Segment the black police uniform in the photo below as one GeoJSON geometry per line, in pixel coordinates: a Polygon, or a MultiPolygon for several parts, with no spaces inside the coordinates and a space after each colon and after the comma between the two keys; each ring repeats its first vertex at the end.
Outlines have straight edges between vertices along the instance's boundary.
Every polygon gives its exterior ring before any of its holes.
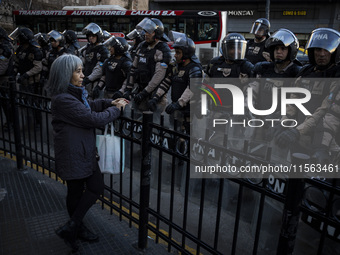
{"type": "Polygon", "coordinates": [[[123,83],[127,77],[127,75],[129,72],[132,65],[132,61],[130,57],[125,55],[124,55],[119,59],[115,58],[114,54],[107,59],[106,59],[103,65],[103,74],[105,77],[105,90],[110,93],[113,93],[117,91],[122,87],[123,83]]]}
{"type": "MultiPolygon", "coordinates": [[[[245,58],[249,60],[254,65],[259,62],[267,61],[267,59],[263,56],[263,52],[267,52],[267,50],[265,48],[266,40],[263,41],[259,43],[256,43],[254,39],[252,39],[247,42],[247,46],[245,58]]],[[[269,53],[268,54],[269,56],[269,53]]]]}
{"type": "MultiPolygon", "coordinates": [[[[14,51],[11,43],[6,40],[2,39],[4,40],[0,43],[0,86],[3,87],[7,87],[9,78],[14,76],[13,71],[13,55],[14,51]]],[[[13,117],[11,113],[10,105],[7,100],[1,100],[0,105],[0,112],[2,107],[3,110],[6,118],[7,123],[3,125],[5,129],[10,128],[13,122],[13,117]]],[[[3,95],[5,95],[10,92],[6,89],[5,88],[2,92],[2,87],[0,91],[3,95]]]]}
{"type": "Polygon", "coordinates": [[[207,73],[209,77],[218,78],[235,78],[250,77],[254,66],[248,61],[246,60],[237,60],[232,62],[234,63],[228,63],[226,62],[224,56],[219,56],[221,57],[216,57],[211,60],[207,67],[207,73]]]}
{"type": "Polygon", "coordinates": [[[57,48],[51,48],[51,49],[47,54],[46,58],[47,62],[47,70],[51,70],[50,69],[54,61],[60,56],[66,53],[67,52],[65,48],[63,47],[59,49],[57,48]]]}
{"type": "Polygon", "coordinates": [[[89,43],[88,43],[86,47],[81,54],[82,55],[83,55],[85,60],[84,67],[84,74],[85,76],[89,76],[92,72],[94,68],[97,64],[99,62],[103,63],[109,56],[109,54],[108,50],[103,44],[93,45],[89,43]]]}
{"type": "MultiPolygon", "coordinates": [[[[163,52],[163,58],[162,62],[169,64],[171,57],[170,50],[168,46],[165,42],[160,42],[156,44],[152,49],[148,48],[149,44],[145,41],[140,44],[139,49],[136,54],[137,62],[137,69],[134,65],[131,69],[131,74],[134,78],[134,83],[138,83],[139,87],[138,92],[142,91],[146,87],[153,76],[155,72],[156,63],[155,58],[156,51],[158,50],[163,52]]],[[[131,87],[132,84],[128,84],[128,88],[131,87]]]]}
{"type": "Polygon", "coordinates": [[[66,48],[66,52],[67,54],[71,54],[74,55],[79,56],[79,52],[77,46],[76,48],[73,44],[69,44],[66,48]]]}
{"type": "Polygon", "coordinates": [[[42,68],[42,62],[41,64],[43,54],[40,47],[29,44],[29,46],[24,49],[22,45],[18,47],[15,54],[16,56],[16,64],[15,62],[16,73],[24,74],[28,74],[29,77],[24,80],[23,83],[24,86],[21,86],[21,89],[25,90],[32,93],[36,93],[40,94],[39,89],[40,76],[42,68]]]}
{"type": "MultiPolygon", "coordinates": [[[[191,61],[190,63],[185,66],[184,66],[180,64],[175,67],[171,69],[172,72],[170,76],[171,82],[171,98],[172,102],[176,102],[180,99],[184,92],[189,86],[190,89],[190,78],[201,78],[202,76],[202,66],[198,63],[191,61]]],[[[181,110],[183,112],[184,116],[188,116],[190,115],[190,111],[189,104],[187,101],[186,104],[181,110]]]]}
{"type": "MultiPolygon", "coordinates": [[[[273,87],[290,87],[293,85],[290,80],[285,81],[282,79],[272,79],[275,78],[291,78],[296,77],[302,67],[292,62],[284,69],[280,73],[275,70],[275,62],[261,62],[256,64],[253,70],[253,76],[257,78],[269,78],[261,80],[257,91],[256,100],[256,109],[261,110],[266,110],[271,108],[272,104],[272,91],[273,87]],[[265,84],[261,83],[265,81],[265,84]]],[[[276,112],[279,113],[281,109],[280,108],[282,104],[278,103],[278,107],[276,112]]],[[[279,114],[277,117],[280,118],[279,114]]],[[[280,99],[280,97],[277,98],[280,99]]]]}

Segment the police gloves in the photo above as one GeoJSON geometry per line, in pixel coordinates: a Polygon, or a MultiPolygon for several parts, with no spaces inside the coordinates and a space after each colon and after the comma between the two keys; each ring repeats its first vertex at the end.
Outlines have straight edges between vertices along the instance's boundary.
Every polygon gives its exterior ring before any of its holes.
{"type": "Polygon", "coordinates": [[[28,79],[29,77],[30,76],[26,73],[23,74],[18,77],[18,78],[17,82],[21,84],[23,83],[23,81],[28,79]]]}
{"type": "Polygon", "coordinates": [[[158,99],[156,98],[152,98],[152,99],[148,101],[148,107],[150,111],[155,112],[157,109],[158,99]]]}
{"type": "Polygon", "coordinates": [[[149,94],[146,90],[142,90],[141,92],[137,94],[134,98],[134,100],[136,104],[140,104],[144,99],[148,97],[149,94]]]}
{"type": "Polygon", "coordinates": [[[112,98],[113,100],[124,97],[123,93],[121,91],[117,91],[113,94],[112,98]]]}
{"type": "Polygon", "coordinates": [[[299,131],[295,128],[291,128],[289,129],[284,131],[279,134],[276,140],[276,144],[283,147],[288,147],[288,145],[293,144],[299,140],[300,135],[299,131]]]}
{"type": "Polygon", "coordinates": [[[132,90],[130,89],[126,89],[123,95],[123,99],[124,98],[128,100],[131,100],[131,96],[132,90]]]}
{"type": "Polygon", "coordinates": [[[166,110],[165,108],[166,113],[171,114],[175,111],[178,110],[180,110],[182,108],[178,102],[172,102],[171,104],[166,107],[166,110]]]}
{"type": "Polygon", "coordinates": [[[91,83],[92,81],[87,77],[86,76],[83,80],[83,85],[86,86],[86,85],[91,83]]]}
{"type": "Polygon", "coordinates": [[[320,146],[314,149],[314,152],[312,156],[312,161],[317,164],[323,164],[321,165],[329,164],[330,160],[330,157],[329,152],[327,146],[323,145],[320,145],[320,146]]]}

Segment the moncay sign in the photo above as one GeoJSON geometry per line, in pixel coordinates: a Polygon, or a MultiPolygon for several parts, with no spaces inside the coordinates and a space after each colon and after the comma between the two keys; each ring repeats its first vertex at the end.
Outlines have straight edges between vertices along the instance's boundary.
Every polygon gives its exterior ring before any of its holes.
{"type": "MultiPolygon", "coordinates": [[[[311,115],[304,105],[306,103],[311,99],[311,93],[307,88],[293,87],[280,87],[280,88],[273,86],[270,88],[271,92],[271,107],[267,109],[256,109],[253,93],[254,88],[251,86],[243,90],[238,86],[231,84],[216,84],[212,85],[204,84],[204,88],[200,89],[206,93],[201,93],[201,114],[204,116],[208,114],[208,95],[217,106],[216,100],[218,101],[222,107],[231,102],[224,102],[221,98],[223,94],[227,93],[231,94],[232,100],[231,110],[233,116],[253,116],[253,115],[261,117],[257,119],[248,119],[247,121],[239,122],[235,122],[231,119],[213,119],[213,128],[217,125],[225,125],[229,123],[231,127],[237,125],[241,125],[246,126],[247,123],[249,127],[261,127],[265,125],[265,123],[271,125],[273,127],[279,120],[283,127],[294,127],[298,125],[297,121],[293,119],[281,119],[265,118],[265,116],[269,116],[281,109],[281,115],[286,116],[286,105],[294,105],[306,116],[311,115]],[[290,98],[291,93],[299,95],[299,98],[290,98]]],[[[259,99],[261,97],[257,95],[259,99]]]]}

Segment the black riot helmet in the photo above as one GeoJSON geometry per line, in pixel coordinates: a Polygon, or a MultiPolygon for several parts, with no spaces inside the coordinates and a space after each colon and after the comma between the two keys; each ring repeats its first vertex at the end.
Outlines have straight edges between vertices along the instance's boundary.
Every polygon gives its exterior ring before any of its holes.
{"type": "Polygon", "coordinates": [[[111,38],[106,41],[105,41],[104,45],[107,47],[114,47],[115,53],[115,55],[123,55],[128,51],[129,47],[129,45],[125,38],[112,36],[111,38]]]}
{"type": "Polygon", "coordinates": [[[299,44],[298,40],[294,34],[289,30],[287,29],[281,28],[272,34],[266,41],[265,47],[269,49],[271,59],[275,62],[274,55],[274,51],[276,46],[278,45],[282,45],[289,48],[288,49],[289,51],[287,56],[287,60],[294,61],[296,58],[299,46],[299,44]]]}
{"type": "Polygon", "coordinates": [[[86,35],[88,37],[90,35],[96,35],[97,37],[97,43],[99,43],[103,41],[104,37],[101,27],[95,23],[89,23],[82,31],[82,33],[86,35]]]}
{"type": "Polygon", "coordinates": [[[34,35],[35,40],[39,43],[39,45],[43,47],[44,46],[48,45],[49,44],[49,40],[47,34],[45,33],[40,33],[40,32],[34,35]]]}
{"type": "Polygon", "coordinates": [[[7,30],[4,30],[1,26],[0,29],[0,38],[3,38],[8,41],[11,41],[11,39],[8,35],[6,31],[7,30]]]}
{"type": "Polygon", "coordinates": [[[247,42],[243,36],[241,34],[237,33],[231,33],[227,35],[226,35],[224,39],[222,41],[222,52],[223,56],[225,59],[234,61],[235,60],[243,60],[245,57],[247,42]]]}
{"type": "Polygon", "coordinates": [[[19,28],[18,33],[18,38],[21,44],[22,43],[26,42],[28,43],[34,39],[34,35],[32,31],[28,28],[24,27],[25,28],[19,28]]]}
{"type": "Polygon", "coordinates": [[[64,38],[63,34],[62,34],[59,32],[55,30],[52,30],[48,33],[48,37],[50,41],[52,40],[56,40],[54,41],[59,42],[59,47],[63,47],[65,42],[65,38],[64,38]]]}
{"type": "Polygon", "coordinates": [[[71,45],[75,45],[73,46],[77,49],[81,48],[80,47],[80,46],[78,42],[76,33],[72,30],[65,30],[63,33],[63,34],[65,38],[66,43],[71,45]]]}
{"type": "Polygon", "coordinates": [[[111,37],[112,36],[108,31],[104,30],[103,31],[103,35],[104,41],[105,41],[111,37]]]}
{"type": "Polygon", "coordinates": [[[126,35],[126,39],[127,37],[130,41],[131,40],[135,39],[136,41],[137,46],[140,43],[145,40],[145,31],[143,30],[137,31],[137,29],[135,29],[130,32],[130,33],[126,35]]]}
{"type": "Polygon", "coordinates": [[[320,48],[326,50],[332,54],[331,60],[331,64],[336,62],[336,56],[338,52],[338,48],[340,43],[340,33],[337,31],[333,29],[327,28],[319,28],[312,31],[310,36],[306,44],[306,49],[308,50],[308,54],[309,62],[312,64],[316,64],[314,54],[314,49],[316,48],[320,48]]]}
{"type": "Polygon", "coordinates": [[[136,29],[137,31],[141,31],[143,30],[151,34],[151,33],[155,32],[155,38],[158,39],[166,41],[170,41],[168,37],[164,34],[164,26],[162,22],[159,19],[155,18],[149,18],[145,17],[141,22],[137,24],[136,29]]]}
{"type": "Polygon", "coordinates": [[[183,60],[190,59],[195,55],[195,48],[196,50],[195,44],[192,39],[188,38],[186,35],[186,34],[174,31],[170,31],[169,34],[170,40],[173,41],[172,47],[175,49],[181,49],[182,51],[183,56],[182,58],[183,60]]]}
{"type": "Polygon", "coordinates": [[[11,38],[14,40],[19,40],[19,44],[29,43],[31,45],[36,47],[40,47],[37,41],[35,41],[33,32],[29,28],[23,27],[21,28],[17,28],[10,34],[10,38],[11,38]]]}
{"type": "Polygon", "coordinates": [[[270,36],[270,32],[269,34],[270,28],[270,23],[268,19],[264,18],[259,18],[254,22],[250,31],[250,33],[257,35],[259,31],[263,29],[264,30],[264,34],[262,35],[270,36]]]}

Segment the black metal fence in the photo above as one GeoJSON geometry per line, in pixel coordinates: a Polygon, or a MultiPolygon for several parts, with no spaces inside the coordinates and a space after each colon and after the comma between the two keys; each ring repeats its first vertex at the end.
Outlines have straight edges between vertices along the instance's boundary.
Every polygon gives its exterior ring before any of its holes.
{"type": "MultiPolygon", "coordinates": [[[[103,206],[108,207],[110,211],[129,221],[130,226],[137,225],[139,229],[138,246],[141,250],[147,247],[148,237],[158,242],[165,242],[169,252],[176,250],[185,254],[294,254],[340,254],[340,196],[339,179],[327,180],[321,177],[312,179],[282,179],[270,174],[267,178],[234,178],[196,179],[190,178],[190,147],[189,136],[178,131],[176,120],[173,125],[163,116],[155,124],[152,113],[146,111],[140,119],[131,109],[117,120],[115,125],[116,133],[124,144],[125,166],[119,175],[103,175],[105,183],[105,193],[101,200],[103,206]]],[[[54,157],[49,98],[17,91],[15,81],[6,86],[0,87],[1,110],[0,115],[1,126],[0,139],[0,150],[16,158],[18,170],[25,165],[33,167],[58,180],[58,176],[54,173],[54,157]]],[[[228,150],[229,164],[252,164],[269,163],[271,159],[270,147],[264,159],[249,154],[249,144],[246,140],[241,151],[228,150]]],[[[301,164],[307,160],[298,156],[292,158],[292,163],[301,164]]]]}

